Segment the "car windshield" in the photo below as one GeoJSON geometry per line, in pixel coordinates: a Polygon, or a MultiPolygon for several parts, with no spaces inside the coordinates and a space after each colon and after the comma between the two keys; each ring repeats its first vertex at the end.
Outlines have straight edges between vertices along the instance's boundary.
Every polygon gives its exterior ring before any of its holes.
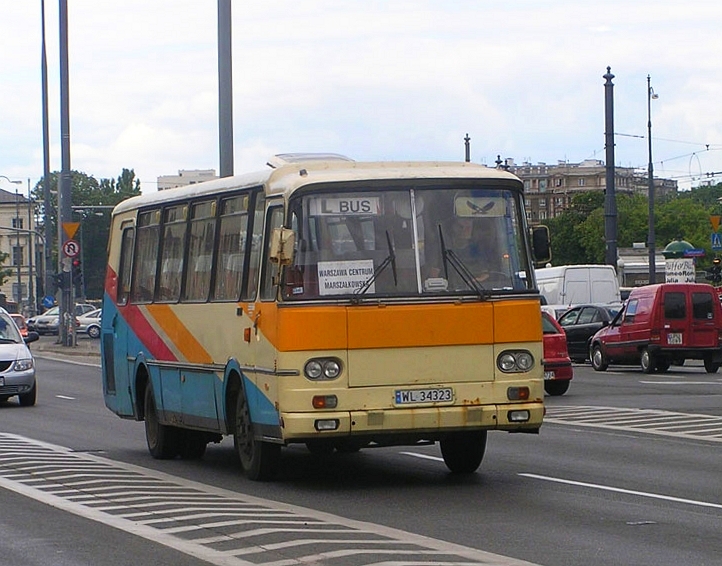
{"type": "Polygon", "coordinates": [[[17,327],[12,320],[7,314],[0,313],[0,343],[4,343],[13,342],[18,343],[23,341],[17,327]]]}
{"type": "Polygon", "coordinates": [[[59,314],[59,308],[60,307],[56,306],[49,309],[45,312],[44,312],[42,316],[58,316],[59,314]]]}
{"type": "Polygon", "coordinates": [[[470,294],[485,297],[492,293],[513,293],[533,289],[519,195],[510,190],[479,188],[466,182],[463,186],[416,188],[406,187],[360,188],[356,186],[329,192],[300,195],[291,201],[291,226],[296,233],[296,245],[293,264],[286,269],[283,289],[285,300],[298,300],[338,298],[363,298],[426,295],[470,294]]]}

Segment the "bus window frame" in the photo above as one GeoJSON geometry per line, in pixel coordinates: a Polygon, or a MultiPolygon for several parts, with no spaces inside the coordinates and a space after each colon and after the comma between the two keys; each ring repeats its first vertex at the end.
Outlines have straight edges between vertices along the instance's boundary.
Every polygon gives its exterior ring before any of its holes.
{"type": "Polygon", "coordinates": [[[284,267],[275,262],[271,262],[269,257],[271,244],[271,235],[274,228],[280,228],[285,226],[285,209],[283,201],[273,200],[275,201],[269,201],[264,218],[264,228],[261,279],[259,290],[259,297],[262,302],[273,302],[278,300],[278,289],[280,288],[281,276],[284,267]],[[277,226],[273,223],[281,221],[277,226]]]}

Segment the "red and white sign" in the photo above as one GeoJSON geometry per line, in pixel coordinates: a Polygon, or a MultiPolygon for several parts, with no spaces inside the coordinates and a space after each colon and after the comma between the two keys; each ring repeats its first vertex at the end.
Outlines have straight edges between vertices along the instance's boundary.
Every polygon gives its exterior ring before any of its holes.
{"type": "Polygon", "coordinates": [[[71,239],[64,242],[63,247],[63,251],[66,257],[76,257],[80,252],[80,246],[78,242],[71,239]]]}

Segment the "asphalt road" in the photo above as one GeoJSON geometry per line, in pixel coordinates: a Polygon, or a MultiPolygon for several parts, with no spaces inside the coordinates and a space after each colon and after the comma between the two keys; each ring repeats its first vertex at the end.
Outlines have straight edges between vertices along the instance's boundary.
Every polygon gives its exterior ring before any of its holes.
{"type": "MultiPolygon", "coordinates": [[[[575,366],[575,378],[566,396],[547,398],[548,418],[539,436],[492,433],[481,471],[467,478],[449,475],[436,446],[375,449],[320,459],[299,446],[284,450],[284,471],[276,483],[250,482],[240,475],[230,439],[210,447],[200,462],[152,460],[146,450],[142,423],[120,420],[103,407],[99,368],[46,359],[54,353],[38,351],[39,398],[37,407],[21,408],[11,401],[0,406],[0,523],[4,533],[0,562],[16,565],[99,564],[298,564],[303,555],[319,564],[357,565],[376,562],[486,564],[563,566],[720,564],[722,540],[722,374],[707,375],[701,367],[686,366],[664,375],[647,376],[632,368],[596,373],[588,367],[575,366]],[[18,492],[19,477],[8,477],[8,454],[42,458],[49,471],[39,473],[18,492]],[[190,497],[210,498],[209,510],[232,505],[236,514],[252,513],[243,531],[237,517],[211,518],[177,503],[190,497]],[[151,481],[155,498],[168,493],[151,514],[130,495],[151,481]],[[86,478],[88,466],[101,466],[103,481],[86,478]],[[118,478],[127,482],[112,496],[118,478]],[[100,493],[102,504],[90,504],[100,493]]],[[[36,471],[40,463],[33,460],[28,468],[36,471]]],[[[92,355],[81,360],[92,365],[92,355]]]]}

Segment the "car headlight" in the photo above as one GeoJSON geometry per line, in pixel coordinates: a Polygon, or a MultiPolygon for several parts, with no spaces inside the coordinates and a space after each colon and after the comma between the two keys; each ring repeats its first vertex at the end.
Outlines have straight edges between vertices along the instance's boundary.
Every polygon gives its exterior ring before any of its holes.
{"type": "Polygon", "coordinates": [[[521,373],[530,371],[534,366],[534,357],[529,351],[523,350],[508,350],[508,351],[501,352],[497,358],[497,366],[503,373],[521,373]]]}
{"type": "Polygon", "coordinates": [[[308,379],[315,380],[329,380],[337,378],[340,374],[342,370],[341,361],[335,358],[315,358],[307,361],[304,367],[304,374],[308,379]]]}
{"type": "Polygon", "coordinates": [[[18,372],[25,371],[32,369],[34,365],[33,358],[26,358],[24,359],[20,359],[16,361],[13,369],[18,372]]]}

